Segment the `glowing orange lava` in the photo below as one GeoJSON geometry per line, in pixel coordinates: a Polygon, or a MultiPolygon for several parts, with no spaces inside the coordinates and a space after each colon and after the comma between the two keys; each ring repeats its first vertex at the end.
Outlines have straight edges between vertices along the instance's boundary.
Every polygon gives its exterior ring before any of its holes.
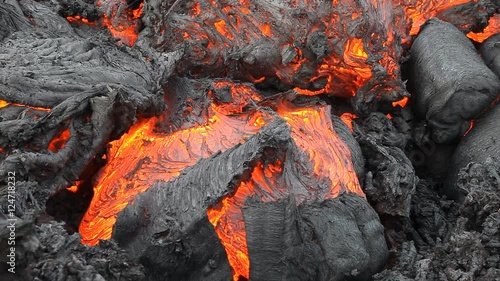
{"type": "Polygon", "coordinates": [[[470,124],[468,129],[467,130],[464,134],[463,137],[464,137],[471,131],[474,126],[474,120],[470,120],[470,124]]]}
{"type": "Polygon", "coordinates": [[[491,17],[486,27],[482,32],[478,33],[469,32],[467,35],[469,38],[477,42],[481,43],[485,40],[491,36],[495,34],[500,33],[500,14],[496,14],[492,17],[491,17]]]}
{"type": "Polygon", "coordinates": [[[49,112],[52,110],[49,108],[42,107],[30,106],[17,103],[11,103],[4,100],[0,100],[0,108],[6,107],[7,106],[11,106],[24,107],[28,109],[31,109],[39,111],[49,112]]]}
{"type": "Polygon", "coordinates": [[[392,105],[394,107],[400,106],[401,107],[405,107],[407,105],[408,101],[408,97],[404,97],[404,98],[398,101],[393,102],[392,105]]]}
{"type": "Polygon", "coordinates": [[[78,187],[81,183],[81,181],[78,181],[75,183],[76,184],[67,188],[66,189],[71,192],[74,193],[76,193],[78,191],[78,187]]]}
{"type": "Polygon", "coordinates": [[[347,125],[351,132],[353,132],[353,119],[355,119],[359,117],[354,114],[349,112],[345,112],[347,113],[343,113],[340,117],[341,120],[347,125]]]}
{"type": "MultiPolygon", "coordinates": [[[[137,40],[138,34],[139,24],[137,19],[141,17],[144,4],[142,3],[135,9],[125,9],[117,16],[117,11],[113,11],[110,17],[104,13],[103,18],[101,25],[106,27],[110,32],[113,38],[119,38],[120,40],[118,44],[124,43],[129,46],[133,46],[137,40]]],[[[95,25],[95,23],[91,22],[87,19],[78,15],[76,16],[67,16],[66,19],[72,23],[76,23],[77,24],[82,23],[90,25],[95,25]]],[[[100,0],[97,3],[98,6],[103,6],[100,0]]]]}
{"type": "Polygon", "coordinates": [[[61,149],[65,147],[66,143],[70,137],[70,132],[68,128],[62,131],[52,139],[48,146],[48,149],[53,152],[57,152],[61,149]]]}
{"type": "MultiPolygon", "coordinates": [[[[336,197],[343,192],[353,192],[365,196],[360,186],[351,161],[351,151],[335,132],[329,113],[330,107],[297,108],[288,104],[283,104],[278,108],[278,113],[292,129],[292,137],[296,146],[309,157],[307,162],[298,164],[307,171],[304,176],[315,184],[311,185],[294,186],[293,193],[287,183],[287,176],[294,173],[286,170],[298,163],[287,165],[278,159],[273,163],[260,163],[254,168],[250,180],[241,183],[234,194],[226,196],[222,201],[215,206],[207,210],[207,214],[225,248],[228,259],[233,271],[233,280],[237,281],[241,277],[248,279],[250,266],[247,247],[245,225],[241,208],[245,206],[245,200],[254,195],[264,202],[269,202],[288,197],[292,195],[299,206],[304,200],[322,200],[336,197]]],[[[284,160],[295,162],[292,158],[284,160]]],[[[307,179],[302,179],[305,183],[307,179]]]]}
{"type": "Polygon", "coordinates": [[[0,108],[1,108],[5,107],[9,105],[9,103],[3,100],[0,100],[0,108]]]}
{"type": "Polygon", "coordinates": [[[78,15],[76,16],[67,16],[66,18],[69,22],[74,23],[78,23],[93,24],[89,20],[78,15]]]}
{"type": "Polygon", "coordinates": [[[431,0],[433,1],[425,0],[416,0],[414,4],[408,5],[404,5],[404,8],[408,17],[412,20],[410,35],[415,35],[419,32],[421,25],[425,23],[429,19],[436,16],[441,12],[447,9],[463,4],[470,3],[472,0],[431,0]]]}
{"type": "Polygon", "coordinates": [[[137,9],[133,10],[127,9],[123,11],[118,17],[114,10],[110,18],[104,13],[103,19],[103,23],[108,29],[111,33],[112,37],[121,39],[121,41],[129,46],[133,46],[137,40],[138,34],[138,24],[136,20],[142,15],[143,2],[137,9]]]}
{"type": "Polygon", "coordinates": [[[214,111],[205,126],[196,127],[178,131],[170,135],[159,135],[154,133],[155,124],[159,119],[153,118],[138,122],[125,134],[118,140],[111,142],[107,164],[98,175],[98,181],[94,188],[94,195],[88,210],[81,223],[79,230],[82,236],[82,242],[89,245],[94,245],[98,243],[98,239],[109,239],[117,215],[135,195],[146,190],[156,181],[168,181],[178,176],[182,170],[193,165],[201,158],[206,158],[219,151],[223,151],[245,141],[249,137],[257,132],[262,126],[264,120],[270,117],[260,113],[251,116],[243,115],[235,119],[214,111]]]}

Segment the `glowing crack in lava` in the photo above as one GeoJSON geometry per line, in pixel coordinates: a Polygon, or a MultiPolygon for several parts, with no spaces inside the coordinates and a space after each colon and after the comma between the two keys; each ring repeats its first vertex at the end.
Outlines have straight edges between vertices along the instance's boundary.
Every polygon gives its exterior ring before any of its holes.
{"type": "MultiPolygon", "coordinates": [[[[312,0],[270,1],[217,1],[202,0],[198,1],[186,1],[184,10],[169,15],[168,23],[163,22],[159,14],[158,24],[153,26],[155,40],[161,43],[162,50],[175,50],[187,46],[185,55],[177,67],[179,75],[189,73],[199,77],[228,77],[238,80],[259,83],[270,79],[294,88],[303,95],[331,94],[341,97],[351,97],[359,93],[376,91],[378,96],[393,101],[401,99],[405,88],[401,83],[399,64],[403,58],[403,44],[409,44],[413,35],[417,34],[422,24],[429,18],[438,17],[452,21],[463,30],[468,30],[476,26],[458,20],[471,15],[460,15],[460,6],[466,5],[473,6],[478,2],[474,0],[409,0],[405,1],[383,0],[338,0],[326,1],[312,0]]],[[[472,11],[486,13],[480,4],[472,11]]]]}
{"type": "MultiPolygon", "coordinates": [[[[141,16],[144,3],[140,3],[139,7],[133,10],[128,8],[119,13],[113,9],[110,16],[104,14],[103,19],[103,23],[109,30],[114,38],[120,38],[122,42],[129,46],[133,46],[138,37],[139,27],[139,22],[136,20],[141,16]]],[[[97,4],[100,5],[100,2],[97,4]]]]}
{"type": "Polygon", "coordinates": [[[206,124],[207,125],[181,130],[167,136],[155,134],[154,129],[158,118],[152,118],[140,121],[118,140],[111,142],[108,157],[108,162],[99,174],[97,183],[94,188],[94,196],[88,209],[78,229],[82,236],[82,243],[90,245],[96,245],[99,239],[107,239],[111,237],[112,228],[116,221],[116,216],[128,203],[137,194],[146,190],[156,181],[168,181],[178,176],[182,170],[195,164],[199,159],[208,157],[217,152],[225,150],[245,141],[249,137],[257,132],[265,124],[266,114],[258,113],[251,116],[243,115],[233,118],[214,111],[206,124]]]}
{"type": "Polygon", "coordinates": [[[390,0],[356,1],[349,0],[341,1],[296,0],[288,1],[212,1],[204,0],[187,2],[188,10],[181,14],[172,14],[172,21],[168,29],[158,27],[157,34],[165,34],[171,48],[176,48],[176,42],[189,46],[189,51],[179,69],[182,74],[184,69],[201,76],[236,75],[235,79],[261,83],[267,77],[277,77],[282,83],[296,88],[301,94],[312,95],[327,93],[345,97],[354,96],[357,89],[364,85],[373,78],[373,67],[376,65],[385,70],[376,72],[379,78],[383,76],[388,80],[399,79],[399,71],[398,60],[400,49],[393,46],[406,31],[403,24],[398,24],[402,17],[392,12],[394,8],[390,0]],[[237,67],[232,65],[224,69],[230,61],[243,63],[238,69],[246,69],[237,74],[230,70],[237,67]],[[372,15],[374,20],[369,20],[366,14],[372,15]]]}
{"type": "Polygon", "coordinates": [[[260,163],[254,168],[250,180],[240,184],[235,193],[227,196],[218,204],[207,211],[208,216],[225,248],[230,265],[233,270],[233,280],[238,281],[240,277],[249,278],[250,264],[247,247],[245,225],[241,208],[245,206],[245,200],[254,195],[264,202],[275,201],[292,195],[299,206],[304,200],[322,200],[336,197],[342,192],[353,192],[364,196],[353,167],[350,150],[335,132],[331,119],[329,106],[320,106],[308,108],[297,108],[290,105],[280,104],[278,114],[285,120],[292,130],[292,137],[296,146],[304,153],[305,159],[299,163],[291,159],[291,154],[284,157],[284,162],[278,158],[272,163],[260,163]],[[308,179],[287,178],[296,173],[286,171],[290,169],[299,169],[308,179]],[[290,182],[295,182],[292,187],[290,182]]]}
{"type": "Polygon", "coordinates": [[[421,25],[425,23],[425,21],[433,17],[435,17],[440,13],[450,8],[464,4],[470,3],[472,0],[418,0],[414,1],[408,1],[403,5],[408,18],[412,20],[410,35],[415,35],[419,32],[421,25]]]}
{"type": "Polygon", "coordinates": [[[477,42],[481,43],[491,36],[495,34],[500,32],[500,14],[495,14],[494,16],[490,18],[488,24],[485,29],[481,32],[478,33],[470,32],[467,35],[469,38],[477,42]]]}
{"type": "MultiPolygon", "coordinates": [[[[113,38],[119,38],[118,45],[123,43],[129,46],[133,46],[137,39],[140,27],[140,21],[138,20],[141,16],[144,3],[140,3],[136,9],[131,9],[125,3],[109,1],[101,1],[97,1],[97,6],[102,7],[104,2],[106,6],[110,5],[109,15],[105,13],[102,17],[102,21],[99,22],[100,25],[106,27],[110,32],[113,38]],[[120,8],[120,4],[127,8],[120,8]]],[[[95,26],[95,22],[90,22],[87,18],[77,15],[75,16],[67,16],[66,19],[70,22],[76,24],[84,23],[88,25],[95,26]]]]}

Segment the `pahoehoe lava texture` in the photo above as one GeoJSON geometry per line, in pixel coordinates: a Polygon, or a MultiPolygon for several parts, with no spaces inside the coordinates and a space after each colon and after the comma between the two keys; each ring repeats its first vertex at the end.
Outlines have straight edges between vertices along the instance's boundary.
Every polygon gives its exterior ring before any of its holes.
{"type": "Polygon", "coordinates": [[[482,113],[497,96],[500,92],[500,81],[490,69],[486,66],[469,39],[453,25],[437,19],[430,19],[422,28],[412,45],[410,53],[409,70],[411,85],[415,93],[414,102],[414,109],[418,116],[426,119],[431,127],[434,140],[439,143],[450,142],[466,132],[469,126],[469,120],[475,118],[482,113]]]}

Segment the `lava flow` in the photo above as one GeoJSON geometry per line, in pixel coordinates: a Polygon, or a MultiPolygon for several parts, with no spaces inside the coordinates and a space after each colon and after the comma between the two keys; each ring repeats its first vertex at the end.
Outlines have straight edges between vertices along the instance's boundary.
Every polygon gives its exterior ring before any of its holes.
{"type": "MultiPolygon", "coordinates": [[[[161,27],[156,31],[169,37],[179,37],[179,44],[188,45],[190,49],[189,55],[181,65],[179,72],[189,69],[189,72],[198,75],[225,75],[253,82],[261,82],[270,77],[277,77],[284,85],[295,86],[297,92],[307,95],[315,95],[326,93],[347,97],[354,96],[356,90],[367,83],[373,76],[372,69],[375,64],[384,68],[386,79],[398,79],[399,75],[398,59],[401,51],[395,45],[405,32],[399,23],[400,18],[389,0],[359,1],[290,1],[285,5],[267,1],[251,1],[241,0],[232,2],[206,1],[192,1],[185,5],[191,8],[186,11],[189,16],[173,14],[174,19],[168,29],[161,27]],[[239,71],[231,71],[237,66],[227,65],[229,58],[237,59],[244,64],[239,71]],[[373,18],[363,17],[370,12],[373,18]],[[361,37],[365,32],[369,32],[369,36],[361,37]]],[[[165,44],[172,44],[171,48],[176,48],[176,40],[170,40],[165,44]]]]}
{"type": "Polygon", "coordinates": [[[488,24],[485,29],[481,32],[475,33],[470,31],[467,35],[469,38],[477,42],[481,43],[488,38],[493,35],[499,32],[500,32],[500,14],[495,14],[494,16],[490,18],[488,24]]]}
{"type": "Polygon", "coordinates": [[[82,236],[82,242],[89,245],[94,245],[98,243],[98,239],[109,239],[117,215],[135,195],[146,190],[156,181],[168,181],[179,175],[182,170],[193,165],[201,158],[206,158],[215,153],[232,147],[244,141],[259,130],[265,123],[265,119],[270,117],[263,113],[258,113],[251,116],[244,114],[237,117],[226,116],[216,111],[216,107],[212,106],[212,115],[204,126],[195,127],[178,131],[169,135],[160,135],[155,133],[154,129],[158,119],[152,118],[138,122],[125,134],[119,140],[111,142],[108,157],[108,163],[99,174],[97,183],[94,188],[94,196],[88,209],[80,225],[80,232],[82,236]]]}
{"type": "Polygon", "coordinates": [[[296,146],[304,153],[304,159],[298,160],[291,155],[281,157],[270,163],[260,163],[254,168],[250,180],[241,183],[234,194],[226,196],[220,203],[207,211],[208,216],[225,248],[229,262],[233,270],[233,280],[237,281],[242,277],[248,279],[250,265],[246,240],[245,225],[241,208],[245,206],[245,201],[254,196],[265,202],[274,201],[292,196],[298,205],[306,200],[321,201],[325,199],[337,197],[341,192],[353,192],[364,196],[353,168],[350,150],[334,130],[331,119],[329,106],[323,106],[304,108],[298,108],[288,104],[280,104],[277,113],[285,120],[292,130],[292,137],[296,146]],[[306,176],[300,179],[290,178],[290,175],[296,175],[289,169],[300,169],[306,176]]]}
{"type": "MultiPolygon", "coordinates": [[[[97,6],[102,7],[109,8],[109,12],[103,14],[102,20],[99,24],[107,28],[110,32],[113,38],[121,39],[118,43],[119,44],[123,43],[129,46],[133,46],[137,39],[140,27],[140,21],[138,20],[141,16],[144,3],[140,3],[138,7],[134,9],[127,6],[125,8],[121,8],[124,4],[120,2],[104,1],[105,6],[101,0],[97,1],[97,6]]],[[[92,22],[81,16],[78,15],[74,16],[67,16],[66,19],[70,22],[76,24],[81,23],[94,26],[96,22],[92,22]]]]}

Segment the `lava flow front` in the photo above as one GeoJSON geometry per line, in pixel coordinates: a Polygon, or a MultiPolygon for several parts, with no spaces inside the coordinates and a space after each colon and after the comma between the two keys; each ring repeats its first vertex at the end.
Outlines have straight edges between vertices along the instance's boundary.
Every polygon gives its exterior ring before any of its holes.
{"type": "Polygon", "coordinates": [[[97,244],[99,239],[109,239],[117,215],[135,195],[146,190],[156,181],[168,181],[179,175],[182,170],[195,164],[199,159],[208,157],[216,152],[223,151],[236,145],[257,132],[263,125],[267,116],[262,113],[238,116],[238,118],[232,118],[213,111],[211,116],[204,126],[196,127],[178,131],[169,135],[155,134],[154,129],[158,119],[154,118],[138,122],[125,134],[118,140],[111,143],[108,155],[108,164],[103,168],[98,177],[98,181],[94,189],[94,197],[89,208],[82,221],[79,230],[82,236],[82,242],[91,245],[97,244]]]}
{"type": "Polygon", "coordinates": [[[351,161],[351,153],[348,147],[334,130],[330,115],[330,108],[327,106],[303,108],[299,108],[289,105],[281,104],[277,113],[285,120],[292,130],[292,137],[295,143],[304,154],[304,158],[300,162],[292,160],[292,155],[286,155],[269,163],[259,163],[253,171],[250,180],[240,184],[235,193],[224,198],[220,204],[208,210],[207,214],[226,250],[229,262],[233,270],[233,280],[237,281],[241,277],[248,279],[250,265],[246,240],[245,225],[241,208],[245,206],[245,201],[254,196],[264,202],[274,201],[292,196],[298,206],[305,200],[320,201],[330,198],[335,198],[342,192],[352,192],[363,195],[351,161]],[[300,169],[307,174],[307,178],[290,178],[290,175],[296,175],[289,169],[300,169]]]}
{"type": "MultiPolygon", "coordinates": [[[[411,36],[417,34],[422,24],[430,17],[447,17],[448,9],[477,2],[470,0],[404,1],[404,5],[395,5],[393,0],[275,1],[221,1],[203,0],[184,3],[185,11],[155,18],[153,11],[148,20],[150,32],[160,51],[184,50],[184,55],[176,66],[177,76],[224,78],[228,77],[233,80],[214,82],[213,88],[230,88],[231,97],[219,99],[212,91],[205,93],[212,99],[205,124],[180,129],[168,134],[157,132],[157,124],[166,121],[159,118],[142,119],[118,140],[111,142],[107,156],[108,162],[98,175],[91,204],[82,221],[79,229],[84,244],[95,245],[101,239],[109,239],[118,214],[140,193],[146,190],[158,181],[167,182],[179,176],[183,170],[196,164],[199,160],[227,150],[244,142],[276,118],[283,118],[290,128],[294,145],[301,151],[301,155],[285,154],[256,164],[249,179],[240,182],[234,193],[228,195],[207,211],[208,218],[225,248],[234,280],[250,278],[250,262],[242,209],[250,198],[267,202],[291,197],[297,205],[309,200],[323,200],[337,197],[345,191],[363,196],[351,159],[351,151],[336,132],[332,123],[329,106],[321,105],[296,106],[285,98],[265,98],[250,84],[232,84],[237,80],[250,82],[264,87],[278,89],[292,89],[293,94],[306,95],[329,94],[346,98],[354,97],[362,88],[376,98],[386,98],[395,106],[405,106],[408,101],[400,75],[399,63],[403,56],[402,44],[409,43],[411,36]],[[290,169],[300,169],[306,177],[292,179],[290,169]],[[164,18],[169,18],[168,28],[164,18]]],[[[137,38],[137,26],[133,24],[140,16],[143,6],[143,2],[137,8],[105,12],[103,22],[113,34],[132,46],[137,38]]],[[[456,23],[464,32],[478,27],[456,23]]],[[[116,7],[115,2],[103,0],[103,7],[116,7]]],[[[356,116],[347,114],[343,117],[350,124],[356,116]]],[[[479,34],[469,33],[470,37],[480,41],[479,34]]]]}

